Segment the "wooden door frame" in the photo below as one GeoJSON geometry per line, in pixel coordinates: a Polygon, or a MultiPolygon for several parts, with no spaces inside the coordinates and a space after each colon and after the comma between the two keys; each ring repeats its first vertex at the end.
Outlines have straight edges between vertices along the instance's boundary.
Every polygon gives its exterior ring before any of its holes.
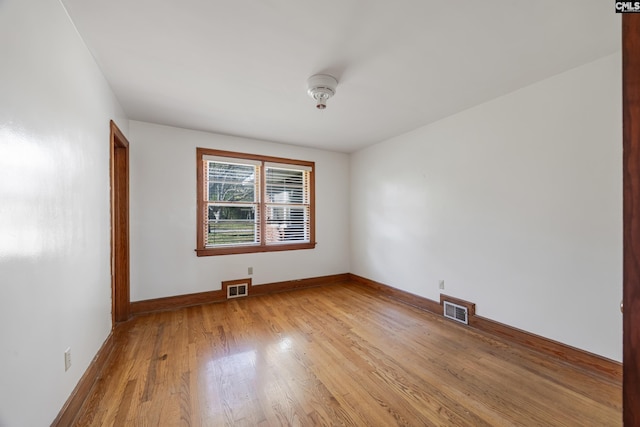
{"type": "Polygon", "coordinates": [[[129,257],[130,253],[129,244],[129,144],[128,140],[112,120],[110,124],[110,187],[111,209],[111,266],[112,316],[112,325],[128,320],[130,311],[130,295],[129,282],[130,266],[129,257]]]}
{"type": "Polygon", "coordinates": [[[623,239],[623,303],[624,307],[623,316],[623,418],[625,426],[640,426],[640,14],[624,14],[622,20],[623,115],[623,220],[624,224],[623,239]]]}

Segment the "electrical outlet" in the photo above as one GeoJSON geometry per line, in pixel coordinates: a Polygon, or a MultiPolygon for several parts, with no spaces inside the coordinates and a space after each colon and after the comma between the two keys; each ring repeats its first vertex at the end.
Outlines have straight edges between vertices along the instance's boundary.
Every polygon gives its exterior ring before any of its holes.
{"type": "Polygon", "coordinates": [[[248,267],[248,275],[252,275],[253,273],[253,267],[248,267]]]}
{"type": "Polygon", "coordinates": [[[64,354],[65,367],[65,371],[69,370],[69,369],[71,366],[71,349],[69,348],[68,347],[64,354]]]}
{"type": "Polygon", "coordinates": [[[439,280],[439,288],[440,290],[444,290],[445,288],[444,280],[439,280]]]}

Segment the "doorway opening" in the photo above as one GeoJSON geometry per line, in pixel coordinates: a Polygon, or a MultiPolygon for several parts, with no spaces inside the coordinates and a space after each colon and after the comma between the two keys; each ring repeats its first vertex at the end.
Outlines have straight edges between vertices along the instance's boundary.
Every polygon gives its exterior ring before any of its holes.
{"type": "Polygon", "coordinates": [[[130,306],[129,273],[129,161],[129,142],[114,122],[110,121],[110,159],[111,215],[111,264],[112,316],[112,326],[129,318],[130,306]]]}

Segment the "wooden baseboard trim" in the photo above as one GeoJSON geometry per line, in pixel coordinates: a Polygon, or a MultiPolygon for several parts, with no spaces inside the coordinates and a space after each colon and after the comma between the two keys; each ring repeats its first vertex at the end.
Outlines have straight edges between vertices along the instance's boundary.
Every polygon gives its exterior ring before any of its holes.
{"type": "MultiPolygon", "coordinates": [[[[131,302],[130,311],[131,315],[137,315],[150,313],[158,311],[174,310],[180,308],[211,303],[226,301],[226,288],[222,287],[224,289],[197,293],[131,302]]],[[[350,276],[348,273],[272,283],[260,285],[250,285],[249,296],[254,296],[286,291],[332,284],[350,281],[350,276]]],[[[242,279],[243,283],[247,279],[242,279]]],[[[223,283],[232,283],[233,281],[223,283]]]]}
{"type": "MultiPolygon", "coordinates": [[[[479,330],[556,358],[591,372],[618,382],[622,382],[622,364],[595,354],[537,335],[476,315],[470,315],[470,321],[469,326],[479,330]]],[[[354,274],[350,274],[351,281],[364,285],[394,299],[407,304],[439,315],[443,315],[443,309],[441,303],[394,288],[389,286],[354,274]]],[[[448,301],[457,298],[447,297],[448,301]]]]}
{"type": "Polygon", "coordinates": [[[350,273],[350,280],[375,290],[389,297],[417,308],[437,314],[442,315],[443,311],[442,307],[438,302],[400,290],[378,282],[350,273]]]}
{"type": "Polygon", "coordinates": [[[145,300],[137,301],[130,303],[130,313],[132,316],[162,311],[170,310],[209,303],[220,302],[226,300],[226,293],[223,289],[219,290],[188,294],[145,300]]]}
{"type": "Polygon", "coordinates": [[[480,316],[477,315],[470,318],[470,326],[477,329],[502,338],[512,342],[535,350],[557,358],[591,372],[596,373],[618,382],[622,382],[622,364],[612,360],[565,344],[480,316]]]}
{"type": "Polygon", "coordinates": [[[112,331],[107,338],[97,353],[60,411],[58,415],[51,425],[53,427],[65,427],[73,425],[77,417],[82,406],[100,377],[113,352],[115,345],[114,331],[112,331]]]}
{"type": "Polygon", "coordinates": [[[271,283],[257,286],[254,285],[251,289],[252,295],[261,295],[293,290],[329,285],[347,282],[350,280],[350,275],[347,273],[333,275],[323,276],[312,278],[271,283]]]}

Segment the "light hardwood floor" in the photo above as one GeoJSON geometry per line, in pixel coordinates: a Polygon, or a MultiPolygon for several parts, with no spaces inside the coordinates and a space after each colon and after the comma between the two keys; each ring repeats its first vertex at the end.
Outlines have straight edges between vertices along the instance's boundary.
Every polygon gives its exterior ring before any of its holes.
{"type": "Polygon", "coordinates": [[[82,409],[76,426],[278,426],[282,425],[415,426],[621,426],[621,384],[384,297],[356,284],[341,284],[241,299],[137,317],[123,325],[118,335],[114,357],[82,409]]]}

